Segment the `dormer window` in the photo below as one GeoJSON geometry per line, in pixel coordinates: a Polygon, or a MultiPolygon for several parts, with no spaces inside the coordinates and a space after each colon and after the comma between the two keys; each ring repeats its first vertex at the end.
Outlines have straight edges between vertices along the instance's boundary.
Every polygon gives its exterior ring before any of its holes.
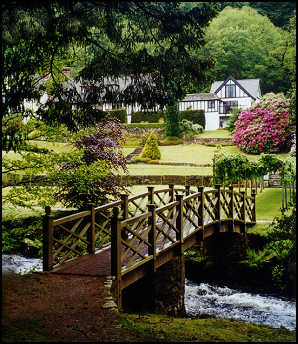
{"type": "Polygon", "coordinates": [[[236,85],[234,84],[230,84],[232,85],[226,85],[225,88],[225,97],[228,98],[235,98],[236,96],[236,85]]]}

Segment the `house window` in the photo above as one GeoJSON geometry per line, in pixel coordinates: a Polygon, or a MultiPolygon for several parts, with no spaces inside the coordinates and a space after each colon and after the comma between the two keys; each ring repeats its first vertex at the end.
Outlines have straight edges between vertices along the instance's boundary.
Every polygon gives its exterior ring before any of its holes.
{"type": "Polygon", "coordinates": [[[234,107],[238,108],[238,101],[226,101],[225,103],[224,101],[225,113],[231,113],[232,107],[234,107]]]}
{"type": "Polygon", "coordinates": [[[228,98],[232,98],[236,97],[236,85],[232,84],[233,85],[226,85],[225,88],[225,97],[228,98]]]}
{"type": "Polygon", "coordinates": [[[212,101],[208,101],[208,109],[213,110],[215,110],[215,100],[210,100],[212,101]]]}

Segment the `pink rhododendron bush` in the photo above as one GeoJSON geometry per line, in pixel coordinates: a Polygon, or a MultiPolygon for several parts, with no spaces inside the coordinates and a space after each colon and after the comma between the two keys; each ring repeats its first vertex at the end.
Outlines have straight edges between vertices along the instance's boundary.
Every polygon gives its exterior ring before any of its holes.
{"type": "Polygon", "coordinates": [[[290,118],[289,103],[283,94],[278,94],[268,93],[261,98],[259,102],[254,104],[248,109],[242,111],[235,123],[236,128],[234,131],[233,140],[242,151],[248,153],[274,153],[289,150],[291,145],[290,118]]]}

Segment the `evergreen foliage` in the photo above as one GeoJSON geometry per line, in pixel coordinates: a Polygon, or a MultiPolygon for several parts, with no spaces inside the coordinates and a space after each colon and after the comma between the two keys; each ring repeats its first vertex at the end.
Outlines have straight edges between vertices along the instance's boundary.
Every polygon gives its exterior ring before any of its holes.
{"type": "Polygon", "coordinates": [[[139,111],[137,112],[132,112],[131,117],[131,123],[138,123],[143,122],[154,123],[158,123],[164,116],[164,112],[162,111],[151,111],[149,112],[139,111]]]}
{"type": "Polygon", "coordinates": [[[184,119],[200,125],[205,129],[206,122],[204,110],[184,110],[182,111],[181,112],[181,119],[184,120],[184,119]]]}
{"type": "Polygon", "coordinates": [[[181,135],[181,130],[180,126],[181,118],[181,113],[178,109],[178,107],[176,103],[172,105],[167,105],[164,113],[165,127],[165,136],[175,136],[180,137],[181,135]]]}
{"type": "Polygon", "coordinates": [[[157,138],[154,132],[155,131],[152,131],[147,140],[140,156],[142,158],[148,158],[152,160],[159,160],[161,157],[161,153],[158,147],[158,143],[157,138]]]}
{"type": "Polygon", "coordinates": [[[232,107],[232,109],[231,114],[227,123],[226,129],[232,132],[235,130],[235,122],[237,121],[239,114],[240,116],[241,111],[242,110],[234,107],[232,107]]]}

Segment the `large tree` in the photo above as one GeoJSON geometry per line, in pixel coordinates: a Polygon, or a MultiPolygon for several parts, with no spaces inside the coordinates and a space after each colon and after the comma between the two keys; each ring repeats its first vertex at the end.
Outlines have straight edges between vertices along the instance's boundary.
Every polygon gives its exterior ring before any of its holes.
{"type": "Polygon", "coordinates": [[[19,114],[27,114],[23,106],[24,100],[38,100],[45,89],[43,79],[49,71],[54,82],[51,88],[52,96],[46,104],[41,106],[37,114],[44,122],[51,124],[55,122],[64,123],[72,130],[95,122],[104,115],[93,106],[104,102],[129,104],[137,102],[145,108],[150,108],[157,104],[161,106],[172,103],[184,96],[187,85],[192,81],[204,80],[205,72],[212,61],[206,57],[202,58],[190,53],[196,48],[200,47],[204,44],[203,29],[217,13],[218,4],[202,2],[190,9],[176,2],[130,2],[114,1],[104,2],[93,0],[88,2],[72,0],[56,1],[33,1],[25,5],[23,1],[6,1],[2,2],[3,20],[3,46],[4,58],[3,65],[4,75],[2,86],[5,96],[3,113],[6,121],[19,114]],[[69,81],[66,86],[57,76],[61,70],[61,62],[76,67],[75,58],[77,51],[81,52],[86,48],[86,59],[77,71],[76,80],[84,83],[89,92],[83,98],[69,81]],[[106,82],[107,78],[117,78],[129,75],[130,80],[124,89],[119,91],[109,87],[106,82]]]}
{"type": "Polygon", "coordinates": [[[224,80],[230,75],[237,79],[256,78],[261,78],[262,93],[287,91],[290,85],[289,80],[286,76],[284,68],[284,57],[287,53],[289,47],[286,43],[288,32],[281,29],[273,25],[267,17],[261,15],[254,9],[247,6],[240,8],[235,8],[227,7],[214,19],[206,30],[207,52],[214,56],[217,62],[214,67],[207,71],[214,80],[224,80]]]}

